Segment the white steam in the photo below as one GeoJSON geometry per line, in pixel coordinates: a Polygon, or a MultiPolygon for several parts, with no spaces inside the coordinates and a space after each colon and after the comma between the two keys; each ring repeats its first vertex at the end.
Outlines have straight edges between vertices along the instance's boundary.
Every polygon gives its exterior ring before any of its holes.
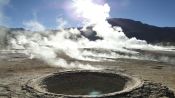
{"type": "Polygon", "coordinates": [[[74,39],[78,36],[82,36],[80,35],[80,31],[77,29],[71,29],[69,30],[64,30],[55,32],[55,33],[50,31],[40,32],[33,32],[27,31],[21,32],[16,32],[12,33],[15,34],[14,38],[11,39],[11,44],[13,48],[20,49],[24,49],[28,51],[29,52],[27,52],[31,59],[32,58],[38,58],[44,61],[53,66],[57,67],[72,68],[91,69],[99,69],[101,68],[96,68],[90,65],[86,64],[82,64],[77,61],[73,62],[66,61],[66,59],[73,59],[71,58],[83,59],[83,58],[79,50],[80,47],[83,40],[88,40],[85,38],[80,38],[74,39]]]}
{"type": "Polygon", "coordinates": [[[62,18],[58,18],[56,19],[57,25],[58,23],[57,29],[64,29],[64,27],[69,23],[67,21],[62,18]]]}
{"type": "Polygon", "coordinates": [[[108,4],[100,5],[93,2],[93,0],[73,0],[74,4],[73,6],[76,10],[76,14],[79,15],[77,16],[84,19],[84,24],[87,25],[87,24],[90,25],[95,24],[99,23],[97,24],[103,23],[106,19],[107,18],[111,15],[109,15],[110,9],[110,8],[108,4]]]}
{"type": "Polygon", "coordinates": [[[0,27],[0,49],[5,48],[7,43],[6,42],[6,38],[8,29],[4,27],[0,27]]]}
{"type": "MultiPolygon", "coordinates": [[[[14,48],[18,48],[27,50],[28,55],[32,58],[39,58],[53,66],[68,68],[72,68],[93,69],[100,69],[87,64],[81,64],[78,60],[89,60],[89,61],[107,60],[110,58],[114,59],[117,58],[140,58],[138,54],[140,52],[132,50],[135,49],[158,50],[167,49],[162,47],[157,46],[153,46],[146,43],[146,41],[138,40],[135,38],[128,39],[120,27],[112,27],[106,20],[109,16],[110,8],[108,4],[97,4],[92,1],[94,0],[73,0],[73,6],[78,17],[79,17],[83,20],[84,27],[80,30],[76,28],[72,28],[64,30],[64,29],[55,32],[49,31],[45,31],[44,26],[36,21],[30,21],[25,23],[26,27],[30,30],[35,32],[24,31],[22,32],[14,32],[15,36],[11,40],[11,44],[14,48]],[[82,35],[80,31],[87,32],[91,32],[86,28],[90,26],[92,30],[96,32],[98,36],[102,38],[95,41],[91,41],[87,38],[82,35]]],[[[62,18],[57,20],[60,28],[64,27],[67,23],[62,18]]]]}
{"type": "Polygon", "coordinates": [[[29,20],[31,21],[27,21],[23,23],[25,27],[26,30],[37,31],[45,31],[45,28],[42,24],[35,20],[29,20]]]}

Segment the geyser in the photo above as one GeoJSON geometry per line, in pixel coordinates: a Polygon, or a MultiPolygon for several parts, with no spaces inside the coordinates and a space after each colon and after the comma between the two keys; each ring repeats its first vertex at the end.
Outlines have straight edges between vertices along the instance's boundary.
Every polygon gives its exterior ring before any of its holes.
{"type": "Polygon", "coordinates": [[[31,88],[29,90],[30,92],[34,92],[40,96],[41,97],[49,97],[53,96],[57,97],[76,98],[85,97],[83,98],[101,97],[105,98],[112,97],[116,97],[130,92],[133,90],[142,86],[142,82],[138,79],[137,78],[122,74],[110,72],[98,71],[91,71],[83,70],[85,71],[80,70],[82,71],[69,71],[51,74],[43,77],[31,80],[27,83],[27,88],[31,88]]]}
{"type": "MultiPolygon", "coordinates": [[[[138,40],[135,38],[128,38],[123,32],[121,27],[113,26],[108,23],[107,19],[110,18],[109,11],[110,13],[110,6],[106,3],[98,3],[93,0],[71,0],[71,4],[70,6],[71,10],[71,15],[74,13],[81,21],[83,25],[81,29],[77,27],[77,28],[64,29],[62,28],[59,31],[49,30],[37,21],[30,21],[25,23],[25,27],[32,31],[19,30],[21,31],[14,31],[9,34],[4,33],[0,34],[0,43],[7,43],[9,44],[8,48],[18,50],[25,50],[25,54],[30,58],[36,58],[41,60],[47,63],[53,67],[60,67],[69,69],[76,68],[87,69],[85,70],[104,69],[98,66],[100,65],[93,65],[87,64],[85,65],[79,61],[111,61],[111,57],[113,61],[119,58],[140,59],[145,60],[157,60],[156,58],[144,55],[140,55],[139,51],[134,50],[153,50],[151,51],[164,50],[171,51],[171,49],[163,47],[155,46],[147,44],[147,42],[142,40],[138,40]],[[95,32],[96,40],[90,40],[90,38],[83,36],[82,31],[87,32],[83,35],[93,35],[93,32],[95,32]],[[91,49],[96,49],[99,50],[95,52],[93,51],[87,51],[86,48],[91,49]],[[97,52],[101,49],[107,51],[109,52],[97,52]],[[67,58],[72,58],[75,59],[70,62],[67,58]],[[3,38],[8,35],[6,39],[3,38]],[[64,57],[66,54],[66,58],[64,57]],[[3,40],[9,40],[8,41],[3,40]]],[[[162,58],[158,61],[170,61],[166,58],[162,58]]],[[[61,28],[66,22],[61,22],[60,26],[61,28]]],[[[60,21],[63,21],[61,18],[60,21]]],[[[103,1],[105,0],[98,0],[103,1]]]]}

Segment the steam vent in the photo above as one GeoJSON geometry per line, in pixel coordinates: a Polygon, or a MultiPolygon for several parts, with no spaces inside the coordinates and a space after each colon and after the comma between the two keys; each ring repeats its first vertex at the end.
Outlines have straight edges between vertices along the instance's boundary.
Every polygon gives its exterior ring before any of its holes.
{"type": "Polygon", "coordinates": [[[136,89],[141,87],[143,85],[141,81],[138,79],[137,78],[122,74],[110,72],[96,71],[65,71],[67,72],[63,72],[51,74],[43,77],[31,80],[27,83],[28,91],[35,93],[35,95],[42,97],[55,98],[102,98],[114,98],[125,95],[130,92],[136,89]]]}

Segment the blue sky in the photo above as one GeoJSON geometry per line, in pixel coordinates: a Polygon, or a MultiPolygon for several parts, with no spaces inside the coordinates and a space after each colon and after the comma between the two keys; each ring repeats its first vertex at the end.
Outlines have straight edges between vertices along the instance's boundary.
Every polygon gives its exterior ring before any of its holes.
{"type": "MultiPolygon", "coordinates": [[[[77,19],[72,18],[71,13],[73,12],[66,10],[66,5],[72,0],[0,0],[0,25],[6,25],[12,27],[23,27],[24,22],[27,21],[32,20],[36,20],[44,25],[45,27],[50,28],[55,28],[57,24],[56,21],[57,18],[62,17],[67,20],[69,26],[75,26],[79,25],[80,21],[76,20],[77,19]]],[[[124,18],[136,20],[141,21],[148,24],[164,27],[164,26],[175,27],[175,0],[105,0],[110,6],[111,7],[111,11],[110,13],[111,17],[116,18],[124,18]]]]}

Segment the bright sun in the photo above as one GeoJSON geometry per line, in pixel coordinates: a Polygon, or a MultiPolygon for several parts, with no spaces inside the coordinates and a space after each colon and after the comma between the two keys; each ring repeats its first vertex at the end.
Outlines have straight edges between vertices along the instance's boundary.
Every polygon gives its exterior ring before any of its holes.
{"type": "Polygon", "coordinates": [[[85,19],[86,20],[85,22],[89,24],[95,24],[105,20],[109,17],[110,8],[108,4],[98,4],[94,2],[92,1],[94,0],[73,0],[73,6],[76,10],[76,14],[77,16],[85,19]]]}

